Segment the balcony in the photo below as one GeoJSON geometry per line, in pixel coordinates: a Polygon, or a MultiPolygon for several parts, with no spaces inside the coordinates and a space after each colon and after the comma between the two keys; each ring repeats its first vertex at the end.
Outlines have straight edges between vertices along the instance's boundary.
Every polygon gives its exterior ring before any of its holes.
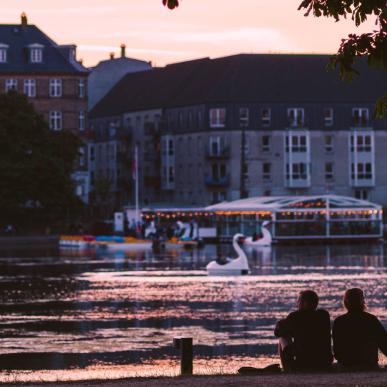
{"type": "Polygon", "coordinates": [[[230,158],[231,151],[230,153],[230,147],[221,147],[220,149],[216,149],[216,151],[210,147],[208,147],[206,151],[206,157],[209,159],[225,159],[230,158]]]}
{"type": "Polygon", "coordinates": [[[227,175],[220,177],[215,177],[207,175],[205,178],[205,184],[209,187],[215,187],[213,188],[220,187],[227,187],[230,183],[230,177],[231,176],[227,175]]]}
{"type": "Polygon", "coordinates": [[[289,178],[289,175],[286,176],[286,184],[285,182],[286,187],[291,188],[308,188],[312,185],[311,184],[310,176],[303,174],[303,175],[295,177],[292,179],[289,178]]]}

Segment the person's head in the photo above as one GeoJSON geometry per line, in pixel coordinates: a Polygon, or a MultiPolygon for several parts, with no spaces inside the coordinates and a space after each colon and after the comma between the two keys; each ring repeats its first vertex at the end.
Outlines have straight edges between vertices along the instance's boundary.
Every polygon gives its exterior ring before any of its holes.
{"type": "Polygon", "coordinates": [[[298,307],[299,310],[303,311],[316,310],[319,300],[317,293],[311,290],[300,291],[297,303],[298,307]]]}
{"type": "Polygon", "coordinates": [[[350,312],[355,311],[364,311],[366,308],[365,302],[364,295],[363,291],[359,288],[353,288],[347,290],[344,295],[344,300],[343,300],[345,308],[350,312]]]}

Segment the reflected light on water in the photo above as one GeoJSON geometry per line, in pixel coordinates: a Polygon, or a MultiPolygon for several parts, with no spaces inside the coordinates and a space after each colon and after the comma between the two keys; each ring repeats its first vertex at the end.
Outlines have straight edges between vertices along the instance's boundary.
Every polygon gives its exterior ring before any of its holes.
{"type": "Polygon", "coordinates": [[[249,252],[249,260],[253,275],[240,277],[208,277],[205,270],[205,265],[219,255],[231,255],[230,246],[207,246],[202,250],[183,250],[157,254],[150,252],[134,252],[109,255],[86,251],[15,252],[0,251],[0,370],[0,381],[78,380],[92,378],[117,378],[131,376],[145,376],[174,375],[177,371],[177,352],[172,346],[173,336],[194,336],[195,356],[195,373],[234,373],[241,365],[263,366],[276,362],[276,340],[273,334],[274,323],[294,308],[298,291],[311,287],[320,294],[321,307],[327,308],[333,318],[342,313],[341,297],[348,287],[360,287],[365,290],[370,311],[387,324],[386,298],[387,292],[387,274],[383,245],[347,246],[277,247],[261,252],[249,252]]]}

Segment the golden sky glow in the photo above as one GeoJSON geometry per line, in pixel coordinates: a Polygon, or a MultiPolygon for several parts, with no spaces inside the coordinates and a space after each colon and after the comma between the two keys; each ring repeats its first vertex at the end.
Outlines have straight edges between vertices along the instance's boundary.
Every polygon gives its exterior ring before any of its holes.
{"type": "Polygon", "coordinates": [[[170,11],[163,7],[160,0],[1,0],[0,23],[19,23],[21,11],[27,13],[29,23],[37,25],[54,40],[61,44],[74,43],[78,45],[78,58],[83,58],[85,65],[94,65],[100,60],[108,58],[110,52],[115,51],[118,56],[120,43],[125,43],[127,47],[127,55],[139,59],[149,60],[158,65],[206,56],[216,57],[239,53],[334,53],[340,44],[340,39],[352,32],[360,32],[373,29],[373,21],[369,21],[363,28],[357,30],[351,19],[337,23],[329,19],[306,17],[297,8],[301,0],[182,0],[178,10],[170,11]]]}

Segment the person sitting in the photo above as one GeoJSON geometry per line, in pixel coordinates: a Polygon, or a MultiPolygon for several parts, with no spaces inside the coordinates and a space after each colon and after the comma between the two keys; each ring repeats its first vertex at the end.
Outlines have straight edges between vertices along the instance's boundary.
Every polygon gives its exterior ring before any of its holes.
{"type": "Polygon", "coordinates": [[[275,336],[279,338],[279,353],[283,369],[286,371],[311,370],[319,370],[328,369],[332,366],[333,357],[331,349],[331,338],[330,317],[328,311],[321,309],[317,309],[319,299],[317,293],[311,290],[300,291],[297,303],[298,305],[298,310],[291,313],[284,319],[279,321],[276,326],[274,332],[275,336]]]}
{"type": "Polygon", "coordinates": [[[378,368],[378,348],[385,355],[387,355],[387,333],[380,321],[373,315],[365,311],[366,307],[363,290],[357,288],[353,288],[346,291],[344,297],[344,305],[347,310],[347,313],[336,318],[334,322],[332,331],[334,355],[340,366],[359,369],[378,368]]]}

